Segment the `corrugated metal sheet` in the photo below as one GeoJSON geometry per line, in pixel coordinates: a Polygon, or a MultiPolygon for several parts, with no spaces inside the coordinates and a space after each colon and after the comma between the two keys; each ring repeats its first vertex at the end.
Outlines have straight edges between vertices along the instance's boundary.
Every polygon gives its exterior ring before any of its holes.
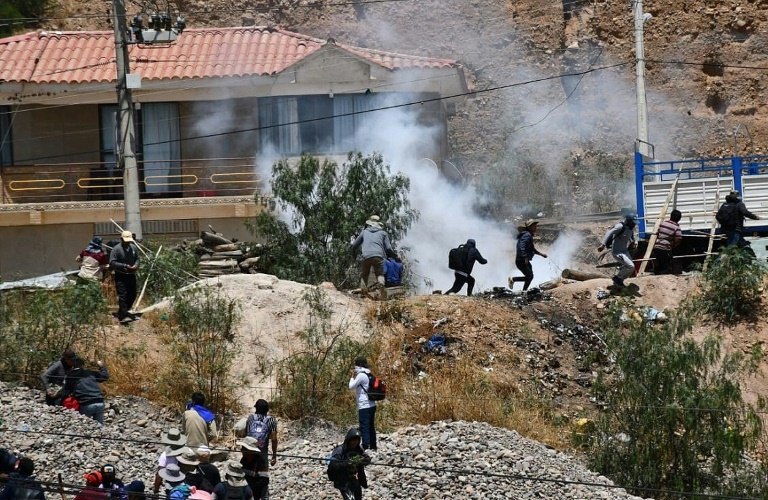
{"type": "MultiPolygon", "coordinates": [[[[360,58],[389,69],[417,68],[443,68],[457,66],[456,61],[398,54],[339,44],[280,29],[261,27],[187,29],[172,44],[151,46],[129,45],[131,71],[141,74],[144,80],[236,77],[277,74],[330,43],[360,58]]],[[[40,32],[0,39],[0,80],[11,82],[64,83],[113,82],[116,78],[114,37],[111,31],[93,32],[40,32]]]]}

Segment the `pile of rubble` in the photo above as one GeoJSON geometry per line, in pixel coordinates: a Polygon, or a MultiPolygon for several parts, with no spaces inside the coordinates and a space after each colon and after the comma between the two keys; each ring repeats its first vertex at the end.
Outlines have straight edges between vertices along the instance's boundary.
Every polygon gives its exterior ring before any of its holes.
{"type": "Polygon", "coordinates": [[[200,238],[190,243],[185,242],[186,246],[191,247],[200,256],[198,277],[204,278],[243,273],[256,273],[259,256],[248,257],[251,249],[244,247],[245,243],[224,237],[222,233],[202,231],[200,238]]]}

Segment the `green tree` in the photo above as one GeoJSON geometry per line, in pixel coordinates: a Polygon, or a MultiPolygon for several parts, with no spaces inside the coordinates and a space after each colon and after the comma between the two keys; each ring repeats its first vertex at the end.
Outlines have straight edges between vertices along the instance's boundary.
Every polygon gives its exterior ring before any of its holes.
{"type": "Polygon", "coordinates": [[[359,153],[350,153],[347,160],[340,166],[328,159],[321,162],[316,156],[302,155],[297,165],[290,165],[287,160],[280,160],[273,165],[271,181],[274,207],[279,208],[289,216],[290,222],[286,223],[274,214],[265,211],[255,219],[254,230],[266,240],[267,249],[260,262],[265,270],[283,278],[314,284],[330,281],[340,288],[355,286],[358,280],[352,280],[355,258],[349,249],[351,239],[361,231],[367,218],[372,214],[380,215],[393,242],[401,239],[419,214],[411,208],[407,197],[410,187],[410,180],[403,174],[391,174],[390,169],[380,154],[363,155],[359,153]]]}
{"type": "MultiPolygon", "coordinates": [[[[762,432],[761,421],[756,410],[743,402],[739,381],[744,374],[755,372],[762,353],[757,345],[748,355],[741,352],[724,353],[721,337],[712,333],[699,343],[689,336],[695,315],[690,305],[683,305],[679,312],[671,314],[669,321],[663,324],[629,321],[620,322],[621,306],[612,311],[605,332],[609,348],[615,354],[617,377],[613,384],[605,384],[601,379],[595,387],[595,394],[606,407],[598,420],[590,457],[593,468],[620,484],[635,488],[636,494],[644,494],[643,487],[675,491],[725,494],[766,493],[765,479],[743,467],[744,453],[752,449],[762,432]]],[[[653,493],[656,498],[672,498],[668,495],[653,493]]]]}
{"type": "Polygon", "coordinates": [[[711,318],[724,323],[733,323],[741,319],[756,320],[761,310],[762,294],[762,289],[766,274],[766,270],[761,263],[750,254],[742,249],[736,247],[722,248],[717,258],[710,262],[701,275],[701,293],[698,298],[701,310],[711,318]]]}
{"type": "Polygon", "coordinates": [[[319,417],[340,422],[345,421],[353,409],[347,389],[350,369],[354,358],[361,355],[369,356],[372,350],[367,346],[349,338],[346,334],[347,329],[345,323],[332,326],[332,305],[327,295],[320,289],[315,287],[308,290],[303,297],[303,301],[309,309],[310,314],[308,327],[297,334],[300,344],[299,350],[275,366],[274,371],[279,395],[275,402],[280,409],[281,414],[291,419],[299,419],[307,417],[319,417]]]}

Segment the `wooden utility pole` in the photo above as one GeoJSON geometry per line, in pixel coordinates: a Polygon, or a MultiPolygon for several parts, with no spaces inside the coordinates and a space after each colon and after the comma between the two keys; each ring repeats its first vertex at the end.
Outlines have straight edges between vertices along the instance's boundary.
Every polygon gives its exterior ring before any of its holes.
{"type": "Polygon", "coordinates": [[[117,83],[118,102],[117,125],[119,132],[118,143],[115,145],[117,149],[118,166],[123,170],[125,221],[125,229],[134,233],[137,239],[142,239],[142,233],[138,171],[135,150],[135,133],[131,89],[128,88],[126,75],[130,74],[129,65],[128,44],[126,38],[127,28],[126,13],[124,0],[113,0],[114,27],[116,51],[117,83]]]}
{"type": "Polygon", "coordinates": [[[643,274],[646,270],[647,264],[650,259],[652,252],[657,240],[659,227],[664,220],[668,207],[675,195],[680,175],[679,172],[673,183],[663,206],[662,207],[647,246],[646,251],[638,272],[638,276],[643,274]]]}

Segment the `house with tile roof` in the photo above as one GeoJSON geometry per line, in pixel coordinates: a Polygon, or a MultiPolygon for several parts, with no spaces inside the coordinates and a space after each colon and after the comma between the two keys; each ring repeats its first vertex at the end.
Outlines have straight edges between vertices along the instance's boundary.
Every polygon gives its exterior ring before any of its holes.
{"type": "MultiPolygon", "coordinates": [[[[437,139],[416,154],[439,162],[447,155],[447,118],[452,101],[467,91],[463,70],[456,61],[391,53],[312,37],[273,27],[237,27],[229,28],[186,29],[173,43],[162,45],[131,44],[128,50],[133,100],[144,234],[191,235],[211,224],[229,234],[242,233],[242,220],[258,212],[253,196],[262,185],[253,164],[259,156],[296,157],[303,152],[341,157],[364,146],[362,131],[374,126],[381,108],[411,107],[422,121],[438,129],[437,139]]],[[[116,118],[117,104],[114,32],[39,32],[0,39],[0,238],[24,243],[45,240],[51,231],[64,233],[74,252],[93,235],[117,232],[110,220],[123,221],[122,172],[116,167],[116,118]]],[[[9,246],[0,247],[0,280],[23,277],[9,246]]],[[[31,258],[43,264],[35,273],[72,266],[43,254],[31,258]]]]}

